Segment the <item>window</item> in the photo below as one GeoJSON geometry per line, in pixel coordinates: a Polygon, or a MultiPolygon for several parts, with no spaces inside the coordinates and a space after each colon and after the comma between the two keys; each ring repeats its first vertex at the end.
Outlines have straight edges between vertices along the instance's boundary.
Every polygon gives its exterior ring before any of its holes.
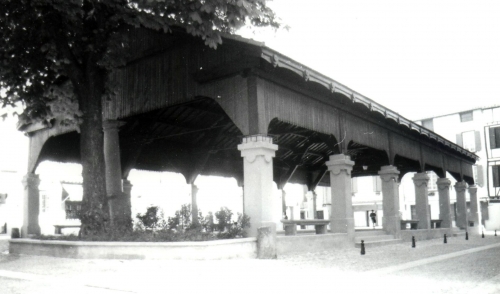
{"type": "Polygon", "coordinates": [[[465,149],[466,149],[471,152],[477,152],[481,150],[481,141],[480,132],[478,131],[468,131],[456,135],[457,138],[456,143],[465,149]]]}
{"type": "Polygon", "coordinates": [[[437,175],[433,172],[427,172],[427,174],[429,177],[428,187],[429,195],[432,196],[434,195],[434,191],[437,191],[437,175]]]}
{"type": "Polygon", "coordinates": [[[489,129],[490,147],[491,149],[495,149],[500,148],[500,127],[492,127],[489,129]]]}
{"type": "Polygon", "coordinates": [[[500,165],[495,165],[497,166],[492,166],[492,171],[493,187],[500,187],[500,165]]]}
{"type": "Polygon", "coordinates": [[[422,126],[432,131],[434,131],[433,123],[433,119],[432,118],[430,119],[422,120],[422,126]]]}
{"type": "Polygon", "coordinates": [[[41,212],[47,212],[48,210],[49,203],[48,199],[48,195],[44,192],[42,192],[41,195],[41,212]]]}
{"type": "Polygon", "coordinates": [[[474,165],[473,168],[473,173],[474,183],[478,186],[482,187],[483,185],[483,166],[481,165],[474,165]]]}
{"type": "Polygon", "coordinates": [[[460,113],[460,120],[461,122],[465,122],[472,121],[473,119],[473,112],[471,111],[467,112],[460,113]]]}
{"type": "Polygon", "coordinates": [[[468,150],[472,152],[475,152],[475,136],[474,131],[470,131],[462,133],[462,136],[463,148],[468,150]]]}
{"type": "Polygon", "coordinates": [[[6,202],[7,196],[9,195],[0,193],[0,204],[5,204],[6,202]]]}

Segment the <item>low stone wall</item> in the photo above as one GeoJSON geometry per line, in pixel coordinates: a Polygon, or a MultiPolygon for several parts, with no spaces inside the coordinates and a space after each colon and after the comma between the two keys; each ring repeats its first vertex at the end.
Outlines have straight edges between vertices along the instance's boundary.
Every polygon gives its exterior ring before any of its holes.
{"type": "Polygon", "coordinates": [[[224,240],[198,242],[85,242],[63,241],[54,241],[23,239],[14,239],[10,240],[9,249],[10,254],[19,254],[39,256],[46,256],[81,259],[150,259],[159,260],[178,259],[201,260],[222,259],[245,258],[256,258],[257,244],[256,238],[244,238],[240,239],[224,240]]]}
{"type": "Polygon", "coordinates": [[[449,228],[441,228],[437,229],[428,229],[406,230],[401,230],[400,233],[400,239],[404,240],[405,241],[411,241],[413,236],[415,237],[415,240],[427,240],[439,238],[444,238],[444,234],[446,234],[448,238],[449,237],[453,237],[453,229],[449,228]]]}
{"type": "Polygon", "coordinates": [[[348,239],[347,234],[312,234],[310,235],[279,236],[277,236],[277,249],[278,257],[282,254],[294,253],[309,252],[319,251],[342,247],[353,246],[352,242],[349,242],[348,239]]]}

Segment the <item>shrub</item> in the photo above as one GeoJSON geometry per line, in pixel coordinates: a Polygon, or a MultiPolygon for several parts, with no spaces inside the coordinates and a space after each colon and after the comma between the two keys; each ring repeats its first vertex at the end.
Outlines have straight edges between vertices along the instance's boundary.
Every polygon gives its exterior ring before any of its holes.
{"type": "Polygon", "coordinates": [[[158,206],[150,206],[149,208],[148,206],[146,213],[142,214],[138,213],[136,217],[139,221],[140,227],[142,227],[146,229],[147,230],[156,231],[156,230],[164,228],[166,225],[163,215],[163,213],[158,206]]]}
{"type": "Polygon", "coordinates": [[[250,228],[250,219],[247,215],[238,213],[236,222],[232,221],[233,212],[226,207],[223,207],[214,214],[210,211],[205,218],[200,210],[198,217],[199,223],[192,223],[191,218],[191,206],[189,205],[182,205],[181,209],[177,211],[173,217],[169,217],[165,220],[163,213],[158,206],[149,206],[144,214],[137,213],[136,217],[139,221],[134,230],[97,234],[93,234],[78,236],[40,236],[39,238],[45,240],[60,240],[75,241],[79,240],[90,241],[111,241],[134,242],[170,242],[193,241],[206,241],[218,239],[228,239],[246,237],[245,229],[250,228]],[[214,222],[214,215],[217,222],[214,222]]]}

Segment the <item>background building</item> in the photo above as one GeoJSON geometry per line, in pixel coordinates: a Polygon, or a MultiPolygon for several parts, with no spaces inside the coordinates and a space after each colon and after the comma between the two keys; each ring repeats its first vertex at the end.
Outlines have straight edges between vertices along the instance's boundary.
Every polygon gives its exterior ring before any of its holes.
{"type": "Polygon", "coordinates": [[[10,233],[12,227],[16,227],[20,228],[22,224],[22,211],[23,188],[22,181],[27,169],[28,139],[23,133],[17,131],[16,125],[18,120],[17,113],[21,111],[11,107],[0,108],[0,204],[0,233],[10,233]]]}
{"type": "Polygon", "coordinates": [[[477,154],[480,158],[473,167],[474,179],[478,188],[477,193],[481,206],[482,221],[486,228],[490,230],[500,229],[500,116],[500,106],[493,106],[491,107],[479,108],[461,112],[423,119],[417,122],[426,128],[433,131],[447,139],[456,143],[466,149],[477,154]]]}

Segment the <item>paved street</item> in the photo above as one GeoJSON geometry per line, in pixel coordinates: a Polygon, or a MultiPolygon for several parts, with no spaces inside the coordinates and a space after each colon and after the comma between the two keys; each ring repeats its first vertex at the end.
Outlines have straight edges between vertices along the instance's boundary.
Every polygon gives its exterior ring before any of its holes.
{"type": "MultiPolygon", "coordinates": [[[[308,293],[315,291],[342,293],[500,293],[500,237],[496,238],[490,234],[484,239],[475,235],[467,242],[461,237],[449,238],[447,245],[441,240],[419,241],[416,248],[411,248],[411,244],[405,243],[375,248],[367,248],[366,255],[362,256],[357,248],[285,256],[277,260],[165,261],[91,260],[82,260],[41,257],[0,255],[0,293],[192,293],[308,293]]],[[[7,240],[0,240],[0,249],[5,248],[7,240]]]]}

